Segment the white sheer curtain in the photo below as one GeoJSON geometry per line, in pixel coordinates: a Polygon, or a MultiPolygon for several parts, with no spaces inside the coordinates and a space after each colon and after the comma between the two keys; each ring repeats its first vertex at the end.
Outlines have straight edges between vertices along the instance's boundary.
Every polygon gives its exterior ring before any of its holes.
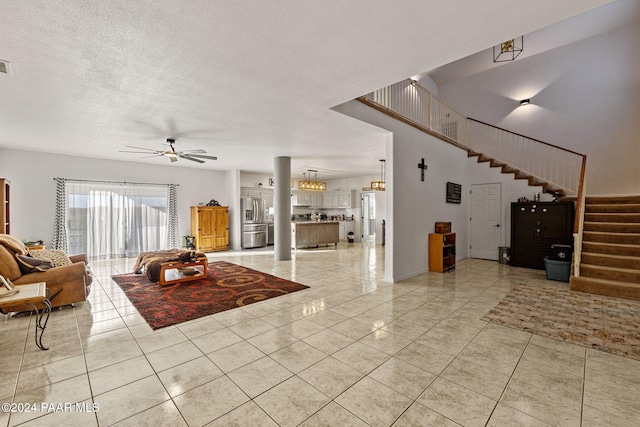
{"type": "Polygon", "coordinates": [[[140,252],[157,250],[167,248],[167,186],[163,185],[128,183],[112,183],[68,180],[66,184],[68,201],[67,218],[67,228],[70,253],[86,253],[91,259],[107,259],[137,256],[140,252]]]}

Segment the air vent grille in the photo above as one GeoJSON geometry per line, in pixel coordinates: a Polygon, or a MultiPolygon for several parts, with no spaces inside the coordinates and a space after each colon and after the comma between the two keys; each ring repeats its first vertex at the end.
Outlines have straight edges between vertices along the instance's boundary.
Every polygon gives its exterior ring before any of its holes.
{"type": "Polygon", "coordinates": [[[0,61],[0,73],[9,74],[10,76],[10,69],[9,62],[1,60],[0,61]]]}

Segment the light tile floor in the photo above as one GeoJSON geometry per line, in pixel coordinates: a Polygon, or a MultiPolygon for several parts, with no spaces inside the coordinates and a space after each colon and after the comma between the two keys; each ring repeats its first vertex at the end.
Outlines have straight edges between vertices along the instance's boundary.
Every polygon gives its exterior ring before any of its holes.
{"type": "Polygon", "coordinates": [[[0,316],[0,402],[13,403],[18,412],[0,412],[0,425],[148,426],[410,426],[436,425],[451,426],[636,426],[640,417],[640,362],[490,324],[479,319],[518,283],[566,289],[567,284],[546,280],[543,271],[515,268],[484,260],[462,260],[451,274],[428,273],[397,284],[383,282],[384,248],[365,244],[339,245],[338,249],[298,250],[291,262],[275,262],[270,251],[212,253],[211,259],[223,259],[309,285],[309,289],[152,332],[110,276],[130,271],[134,260],[93,262],[95,278],[89,301],[53,312],[43,340],[51,349],[43,352],[34,345],[33,318],[0,316]]]}

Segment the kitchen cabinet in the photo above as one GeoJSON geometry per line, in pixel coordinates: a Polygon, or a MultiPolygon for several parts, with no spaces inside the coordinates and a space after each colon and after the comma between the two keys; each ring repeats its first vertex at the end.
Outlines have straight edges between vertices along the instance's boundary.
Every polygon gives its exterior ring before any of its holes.
{"type": "Polygon", "coordinates": [[[306,207],[311,206],[312,201],[311,194],[306,193],[302,192],[296,192],[292,194],[292,205],[295,206],[304,206],[306,207]]]}
{"type": "Polygon", "coordinates": [[[429,235],[429,251],[428,255],[429,259],[429,271],[438,272],[442,273],[454,269],[456,262],[456,233],[433,233],[429,235]]]}
{"type": "Polygon", "coordinates": [[[311,247],[316,247],[320,246],[333,245],[337,246],[339,239],[339,222],[294,222],[292,225],[292,248],[311,247]]]}
{"type": "Polygon", "coordinates": [[[518,202],[511,204],[511,235],[510,264],[514,266],[538,269],[544,269],[544,257],[555,255],[550,246],[556,244],[573,245],[573,234],[574,202],[518,202]]]}
{"type": "Polygon", "coordinates": [[[338,207],[338,194],[336,193],[332,193],[328,192],[323,195],[323,202],[322,207],[325,208],[334,208],[338,207]]]}
{"type": "Polygon", "coordinates": [[[340,221],[339,224],[339,239],[342,240],[346,240],[348,237],[349,232],[353,232],[355,235],[355,222],[353,221],[340,221]]]}
{"type": "Polygon", "coordinates": [[[325,192],[323,196],[323,208],[339,208],[343,209],[355,207],[355,190],[352,190],[344,192],[325,192]]]}
{"type": "Polygon", "coordinates": [[[229,249],[229,230],[228,207],[224,206],[191,206],[191,233],[195,238],[195,246],[197,251],[202,252],[223,251],[229,249]]]}
{"type": "Polygon", "coordinates": [[[343,193],[339,193],[338,196],[338,207],[341,208],[350,208],[355,207],[355,190],[351,190],[351,191],[343,193]]]}

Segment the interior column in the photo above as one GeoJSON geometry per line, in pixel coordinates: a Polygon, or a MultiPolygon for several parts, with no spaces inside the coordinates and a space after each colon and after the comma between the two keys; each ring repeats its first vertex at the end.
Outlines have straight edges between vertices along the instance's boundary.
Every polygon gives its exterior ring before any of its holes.
{"type": "Polygon", "coordinates": [[[275,242],[274,249],[274,259],[277,261],[291,260],[291,194],[290,190],[291,170],[291,161],[290,157],[274,157],[274,238],[275,242]]]}

